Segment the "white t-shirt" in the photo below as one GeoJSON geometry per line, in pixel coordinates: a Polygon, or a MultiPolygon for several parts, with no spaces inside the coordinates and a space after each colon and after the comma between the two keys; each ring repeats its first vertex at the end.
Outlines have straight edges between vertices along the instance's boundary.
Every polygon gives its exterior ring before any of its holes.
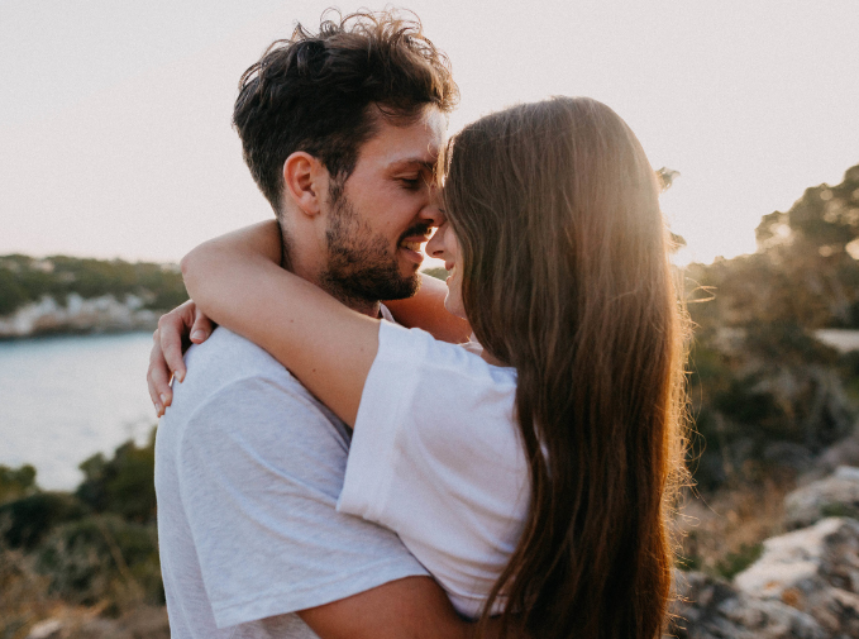
{"type": "Polygon", "coordinates": [[[390,530],[335,511],[335,503],[341,491],[350,440],[349,430],[263,349],[221,327],[204,344],[192,347],[187,354],[188,374],[185,382],[174,387],[174,401],[158,427],[155,467],[161,564],[173,639],[267,639],[271,637],[311,639],[317,636],[294,612],[344,598],[394,580],[427,573],[390,530]]]}
{"type": "MultiPolygon", "coordinates": [[[[520,537],[529,504],[529,468],[514,412],[516,369],[493,366],[462,347],[438,341],[425,332],[382,322],[379,335],[379,350],[366,381],[357,417],[338,510],[382,525],[398,533],[404,544],[441,584],[460,613],[473,618],[480,614],[490,591],[505,566],[520,537]]],[[[502,611],[505,601],[498,601],[492,612],[502,611]]]]}

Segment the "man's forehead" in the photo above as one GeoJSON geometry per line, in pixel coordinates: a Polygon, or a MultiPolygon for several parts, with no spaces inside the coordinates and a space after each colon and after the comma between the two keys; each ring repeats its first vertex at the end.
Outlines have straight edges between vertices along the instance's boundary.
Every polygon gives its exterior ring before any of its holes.
{"type": "Polygon", "coordinates": [[[445,142],[447,125],[443,115],[435,106],[424,110],[419,119],[405,126],[397,126],[382,119],[375,135],[367,141],[361,150],[361,155],[375,160],[389,166],[399,165],[424,167],[431,169],[435,166],[439,153],[445,142]]]}

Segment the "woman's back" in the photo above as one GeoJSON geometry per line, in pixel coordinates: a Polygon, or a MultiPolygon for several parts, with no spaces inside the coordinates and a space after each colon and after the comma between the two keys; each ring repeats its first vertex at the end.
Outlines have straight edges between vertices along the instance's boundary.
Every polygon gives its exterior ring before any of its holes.
{"type": "Polygon", "coordinates": [[[660,633],[670,589],[673,558],[667,532],[673,486],[683,477],[683,371],[685,330],[668,260],[668,237],[659,207],[656,177],[633,133],[611,109],[590,99],[559,98],[516,107],[487,117],[465,128],[453,141],[444,196],[448,218],[463,250],[462,300],[477,339],[493,356],[517,369],[516,414],[530,474],[530,509],[518,547],[492,594],[509,597],[508,610],[524,611],[520,617],[508,617],[511,627],[521,622],[539,637],[655,637],[660,633]]]}

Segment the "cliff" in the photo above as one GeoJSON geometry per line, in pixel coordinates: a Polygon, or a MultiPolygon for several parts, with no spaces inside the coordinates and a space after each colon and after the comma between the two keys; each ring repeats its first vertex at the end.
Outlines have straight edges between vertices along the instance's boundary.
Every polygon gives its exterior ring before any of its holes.
{"type": "Polygon", "coordinates": [[[41,259],[20,255],[0,256],[0,339],[28,337],[45,333],[121,331],[154,328],[160,314],[187,299],[180,271],[172,264],[131,263],[120,260],[99,260],[56,256],[41,259]]]}
{"type": "Polygon", "coordinates": [[[19,338],[48,333],[119,331],[127,330],[154,329],[160,313],[144,308],[144,300],[136,296],[128,294],[121,303],[112,294],[86,299],[74,293],[68,296],[66,305],[61,305],[51,297],[45,295],[39,302],[29,303],[8,316],[0,318],[0,338],[19,338]]]}

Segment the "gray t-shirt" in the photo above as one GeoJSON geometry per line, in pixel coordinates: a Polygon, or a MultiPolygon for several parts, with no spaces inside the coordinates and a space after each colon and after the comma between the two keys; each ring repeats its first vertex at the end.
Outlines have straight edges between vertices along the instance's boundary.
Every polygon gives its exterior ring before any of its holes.
{"type": "Polygon", "coordinates": [[[317,637],[293,612],[335,601],[403,577],[427,574],[392,532],[373,524],[334,510],[342,488],[351,432],[263,349],[221,327],[203,345],[192,347],[187,354],[188,374],[184,383],[174,386],[174,399],[157,432],[155,481],[158,500],[158,522],[162,570],[173,639],[232,637],[317,637]]]}

